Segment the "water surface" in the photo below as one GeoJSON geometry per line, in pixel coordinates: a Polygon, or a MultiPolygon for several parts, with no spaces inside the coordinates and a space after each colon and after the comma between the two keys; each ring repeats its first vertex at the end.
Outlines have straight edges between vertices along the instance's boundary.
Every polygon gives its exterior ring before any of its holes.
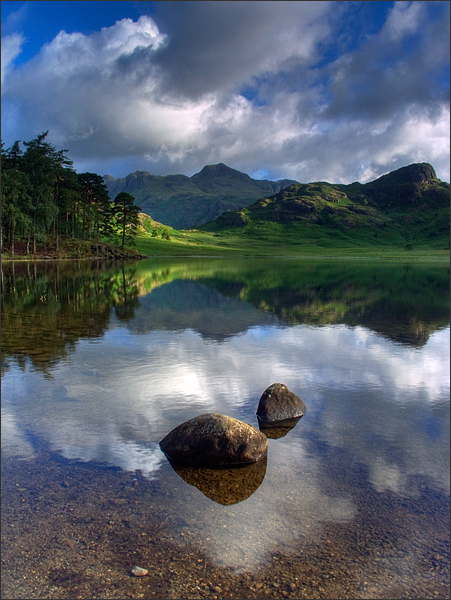
{"type": "Polygon", "coordinates": [[[449,597],[449,268],[440,264],[279,260],[151,259],[123,265],[77,262],[5,263],[2,268],[2,446],[3,598],[70,598],[335,597],[364,598],[449,597]],[[268,458],[248,468],[217,471],[174,469],[159,449],[158,441],[180,422],[206,412],[220,412],[259,427],[255,413],[262,392],[272,383],[283,382],[306,403],[307,412],[291,430],[269,431],[268,458]],[[151,571],[139,581],[128,573],[135,563],[151,571]],[[35,568],[23,576],[24,561],[35,568]]]}

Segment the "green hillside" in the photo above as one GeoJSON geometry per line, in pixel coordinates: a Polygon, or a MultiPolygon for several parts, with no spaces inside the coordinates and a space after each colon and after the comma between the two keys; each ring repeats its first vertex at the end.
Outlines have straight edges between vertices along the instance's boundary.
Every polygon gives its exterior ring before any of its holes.
{"type": "Polygon", "coordinates": [[[297,183],[277,193],[260,199],[251,205],[235,211],[229,211],[198,229],[202,231],[214,233],[217,238],[238,237],[244,242],[257,243],[265,241],[271,245],[338,247],[394,246],[407,248],[427,248],[440,250],[449,248],[449,184],[438,180],[432,166],[425,162],[404,167],[367,184],[354,183],[347,185],[320,182],[304,184],[297,183]]]}
{"type": "Polygon", "coordinates": [[[156,176],[143,171],[137,171],[124,178],[116,179],[108,174],[103,177],[112,200],[121,192],[126,192],[134,196],[136,204],[146,213],[159,222],[177,229],[193,227],[209,222],[228,210],[236,210],[251,204],[264,195],[273,194],[294,183],[293,179],[276,181],[254,180],[250,176],[221,164],[205,166],[200,172],[190,177],[183,175],[156,176]]]}

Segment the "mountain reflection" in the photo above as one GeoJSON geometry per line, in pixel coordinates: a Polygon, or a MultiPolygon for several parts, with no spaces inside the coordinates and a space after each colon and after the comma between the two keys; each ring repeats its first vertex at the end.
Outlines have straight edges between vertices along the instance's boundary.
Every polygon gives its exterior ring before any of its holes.
{"type": "Polygon", "coordinates": [[[7,369],[7,360],[13,357],[23,369],[28,359],[37,370],[46,372],[70,354],[80,339],[100,339],[109,328],[123,324],[133,333],[143,334],[158,330],[194,330],[207,339],[218,342],[242,333],[255,326],[328,325],[363,325],[394,341],[414,347],[424,346],[432,333],[449,324],[449,266],[433,263],[408,265],[361,262],[274,260],[150,259],[142,262],[122,265],[80,261],[2,264],[2,366],[7,369]]]}
{"type": "Polygon", "coordinates": [[[168,522],[176,540],[204,548],[211,562],[237,569],[252,566],[259,568],[282,545],[288,553],[301,539],[306,543],[319,537],[324,523],[350,523],[363,514],[359,498],[373,493],[412,498],[424,494],[425,479],[432,493],[449,493],[449,331],[436,331],[448,322],[448,271],[447,267],[356,264],[308,264],[298,261],[231,261],[174,259],[104,267],[94,264],[4,265],[2,416],[2,459],[89,461],[97,474],[107,466],[142,474],[171,516],[168,522]],[[275,381],[283,382],[306,403],[306,413],[291,431],[268,430],[268,460],[243,469],[222,470],[173,469],[159,448],[158,441],[180,423],[205,412],[220,412],[258,427],[256,411],[262,392],[275,381]],[[401,312],[421,322],[427,343],[419,344],[410,319],[401,319],[401,312]],[[179,536],[182,519],[190,535],[179,536]],[[399,344],[401,330],[407,341],[399,344]]]}

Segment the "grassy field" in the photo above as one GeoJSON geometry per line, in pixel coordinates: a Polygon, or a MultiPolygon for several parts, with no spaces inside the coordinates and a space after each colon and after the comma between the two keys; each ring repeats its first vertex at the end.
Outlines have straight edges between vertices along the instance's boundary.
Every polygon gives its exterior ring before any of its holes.
{"type": "Polygon", "coordinates": [[[231,256],[286,256],[315,258],[336,257],[363,259],[369,258],[391,260],[395,259],[410,260],[449,260],[449,250],[433,249],[426,246],[414,246],[408,250],[404,245],[352,246],[320,245],[317,240],[305,240],[301,243],[294,243],[291,239],[284,243],[279,239],[268,239],[264,236],[249,239],[237,234],[209,232],[194,230],[180,231],[169,229],[170,240],[153,237],[149,234],[143,233],[136,239],[136,248],[142,253],[150,257],[155,256],[231,256]]]}
{"type": "Polygon", "coordinates": [[[276,224],[272,224],[266,232],[264,227],[257,230],[245,232],[238,228],[225,231],[177,230],[158,224],[160,233],[156,236],[142,229],[133,248],[123,250],[107,244],[76,240],[60,240],[59,250],[51,243],[40,249],[36,255],[27,255],[22,244],[16,244],[16,252],[14,256],[7,252],[2,253],[2,260],[36,260],[46,258],[73,259],[108,258],[115,259],[138,258],[139,254],[149,257],[258,257],[337,258],[395,260],[422,260],[449,261],[450,257],[449,250],[419,244],[407,245],[402,239],[398,243],[372,244],[362,236],[356,240],[344,239],[337,235],[336,240],[330,237],[308,238],[286,228],[278,233],[276,224]],[[165,232],[166,236],[161,236],[161,231],[165,232]]]}

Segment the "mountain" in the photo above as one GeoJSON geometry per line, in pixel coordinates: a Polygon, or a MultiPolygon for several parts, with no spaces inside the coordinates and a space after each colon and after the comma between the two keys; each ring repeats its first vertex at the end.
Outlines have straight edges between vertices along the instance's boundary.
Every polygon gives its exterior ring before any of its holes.
{"type": "Polygon", "coordinates": [[[112,200],[121,192],[126,192],[134,196],[136,203],[144,213],[150,214],[155,220],[178,229],[195,227],[213,220],[227,210],[236,210],[248,206],[264,195],[274,194],[297,181],[284,179],[276,181],[256,180],[247,175],[220,163],[206,166],[198,173],[190,177],[183,175],[156,176],[144,171],[136,171],[123,178],[116,179],[110,175],[105,175],[103,179],[112,200]]]}
{"type": "Polygon", "coordinates": [[[408,248],[415,244],[438,248],[449,248],[450,184],[439,180],[432,166],[427,163],[417,163],[399,169],[366,184],[356,182],[348,185],[320,182],[304,184],[296,183],[272,195],[266,196],[240,210],[226,212],[216,219],[202,226],[202,230],[226,233],[232,231],[250,239],[265,238],[278,243],[293,244],[345,245],[404,244],[408,248]]]}

